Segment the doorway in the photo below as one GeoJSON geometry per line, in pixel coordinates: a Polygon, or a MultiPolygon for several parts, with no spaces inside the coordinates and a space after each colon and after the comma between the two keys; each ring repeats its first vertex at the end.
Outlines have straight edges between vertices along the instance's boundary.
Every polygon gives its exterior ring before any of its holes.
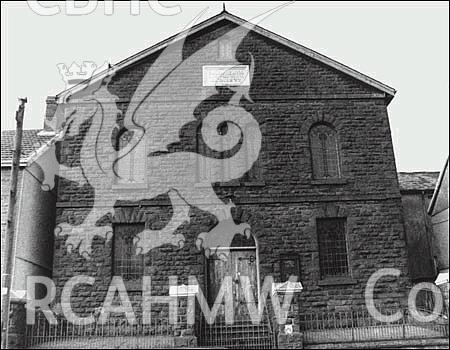
{"type": "MultiPolygon", "coordinates": [[[[241,319],[248,315],[247,301],[242,281],[247,280],[253,295],[253,302],[258,304],[259,292],[259,262],[257,245],[253,235],[248,239],[241,235],[236,235],[232,242],[231,247],[222,249],[229,249],[229,254],[226,256],[220,253],[221,248],[218,249],[218,253],[208,258],[207,263],[208,289],[208,300],[211,308],[215,302],[223,304],[223,300],[216,300],[217,296],[226,277],[231,278],[231,285],[223,286],[226,288],[231,288],[231,290],[226,290],[226,293],[232,293],[233,297],[233,306],[235,319],[241,319]]],[[[219,316],[224,315],[224,305],[219,305],[219,316]]]]}

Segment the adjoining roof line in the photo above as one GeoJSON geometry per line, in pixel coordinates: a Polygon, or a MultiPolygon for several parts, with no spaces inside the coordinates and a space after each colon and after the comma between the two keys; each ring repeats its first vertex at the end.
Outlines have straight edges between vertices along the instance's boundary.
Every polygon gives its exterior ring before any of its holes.
{"type": "Polygon", "coordinates": [[[449,158],[447,157],[444,167],[440,174],[431,200],[428,208],[427,213],[431,215],[433,211],[440,191],[441,185],[445,176],[448,171],[449,158]]]}
{"type": "Polygon", "coordinates": [[[397,90],[358,71],[328,57],[280,35],[272,32],[258,25],[254,25],[247,21],[226,11],[222,12],[196,25],[170,37],[119,62],[110,68],[99,73],[87,80],[57,94],[56,98],[66,95],[75,93],[85,88],[87,83],[90,83],[107,76],[110,71],[117,71],[126,67],[166,47],[172,42],[174,38],[179,37],[180,40],[222,20],[226,20],[250,29],[259,34],[275,41],[296,51],[352,77],[387,94],[389,98],[389,102],[394,96],[397,90]]]}
{"type": "Polygon", "coordinates": [[[412,172],[398,172],[397,174],[400,191],[402,194],[411,193],[433,193],[437,181],[439,176],[439,172],[435,171],[414,171],[412,172]]]}
{"type": "MultiPolygon", "coordinates": [[[[33,153],[47,143],[53,136],[46,134],[41,134],[41,129],[24,129],[22,139],[22,147],[19,166],[27,166],[30,158],[33,153]]],[[[16,130],[2,130],[2,138],[1,167],[11,167],[12,163],[12,157],[14,145],[15,135],[16,130]]]]}

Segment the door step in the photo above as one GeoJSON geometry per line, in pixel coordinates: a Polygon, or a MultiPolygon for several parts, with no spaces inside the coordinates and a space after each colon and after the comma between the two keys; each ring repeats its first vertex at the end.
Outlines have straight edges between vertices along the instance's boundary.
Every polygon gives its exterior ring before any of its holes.
{"type": "Polygon", "coordinates": [[[211,347],[235,348],[252,349],[268,349],[275,348],[275,344],[274,337],[269,325],[266,323],[255,325],[250,322],[246,322],[236,325],[217,324],[209,325],[205,325],[199,336],[199,345],[211,347]]]}

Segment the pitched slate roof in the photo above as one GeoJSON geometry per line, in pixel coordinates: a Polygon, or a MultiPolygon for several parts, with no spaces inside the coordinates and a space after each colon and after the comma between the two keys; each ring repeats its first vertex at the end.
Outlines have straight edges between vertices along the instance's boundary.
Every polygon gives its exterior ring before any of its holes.
{"type": "MultiPolygon", "coordinates": [[[[21,165],[25,164],[28,158],[33,152],[41,147],[54,137],[54,135],[38,135],[43,130],[39,129],[31,129],[29,130],[23,130],[22,145],[21,159],[20,160],[21,165]]],[[[15,139],[15,130],[1,130],[1,166],[11,166],[12,161],[12,157],[15,139]]]]}
{"type": "Polygon", "coordinates": [[[439,177],[439,172],[399,172],[398,177],[400,189],[402,191],[434,191],[437,181],[439,177]]]}

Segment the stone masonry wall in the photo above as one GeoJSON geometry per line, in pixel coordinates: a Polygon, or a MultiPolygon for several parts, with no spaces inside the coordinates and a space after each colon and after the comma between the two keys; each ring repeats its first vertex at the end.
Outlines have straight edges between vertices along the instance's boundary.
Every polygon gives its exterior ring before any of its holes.
{"type": "MultiPolygon", "coordinates": [[[[385,98],[383,93],[252,32],[240,45],[236,57],[244,64],[250,64],[250,52],[256,65],[249,95],[254,102],[241,100],[240,105],[258,121],[262,134],[262,147],[259,159],[262,175],[260,181],[248,183],[241,179],[232,183],[214,184],[214,190],[224,202],[231,198],[237,207],[233,212],[235,221],[248,222],[258,243],[261,281],[269,274],[279,279],[279,257],[283,254],[299,254],[301,267],[301,279],[304,289],[292,311],[319,309],[344,309],[363,304],[365,283],[372,273],[383,267],[399,268],[402,273],[399,279],[382,279],[376,289],[376,298],[383,304],[403,304],[408,283],[407,265],[400,197],[385,98]],[[318,217],[346,217],[349,260],[351,279],[344,284],[321,283],[315,222],[318,217]],[[325,122],[334,126],[338,134],[342,180],[333,184],[313,180],[308,134],[310,128],[317,122],[325,122]]],[[[205,64],[227,64],[217,60],[217,50],[209,50],[199,56],[182,74],[183,80],[156,93],[155,104],[161,116],[160,123],[170,123],[170,113],[186,113],[187,105],[194,104],[197,120],[186,125],[180,132],[180,143],[169,147],[169,151],[196,151],[196,131],[202,119],[217,106],[227,104],[231,94],[228,89],[202,88],[201,66],[205,64]]],[[[95,239],[90,261],[81,257],[76,249],[71,253],[66,252],[66,236],[56,237],[53,276],[58,288],[58,298],[65,281],[78,273],[96,277],[95,286],[80,285],[73,293],[73,308],[82,315],[101,305],[111,278],[112,243],[101,238],[95,239]]],[[[167,275],[179,275],[179,283],[186,283],[188,275],[196,275],[202,286],[205,281],[205,256],[194,246],[197,235],[212,228],[216,222],[215,217],[192,207],[190,211],[191,222],[181,227],[178,232],[186,236],[186,244],[180,249],[170,246],[156,248],[146,255],[146,270],[153,278],[154,295],[168,295],[167,275]]],[[[134,201],[120,201],[120,192],[110,192],[117,201],[114,212],[99,219],[105,225],[127,222],[140,222],[151,228],[162,227],[169,221],[172,211],[165,191],[157,197],[134,201]]],[[[58,188],[57,223],[80,223],[92,207],[95,191],[91,184],[82,185],[62,179],[58,188]]],[[[108,89],[117,99],[103,104],[107,112],[117,107],[122,114],[116,117],[119,123],[140,80],[159,52],[116,74],[108,89]]],[[[62,160],[69,165],[79,165],[79,153],[84,138],[90,137],[88,130],[99,125],[88,121],[81,126],[82,135],[66,141],[61,147],[62,160]]],[[[232,26],[225,22],[190,37],[183,52],[186,57],[229,30],[232,26]]],[[[137,308],[141,293],[137,289],[132,298],[137,308]]],[[[111,186],[111,180],[105,175],[102,186],[111,186]]],[[[74,104],[81,96],[72,96],[74,104]]],[[[112,147],[106,143],[96,147],[112,147]]]]}

